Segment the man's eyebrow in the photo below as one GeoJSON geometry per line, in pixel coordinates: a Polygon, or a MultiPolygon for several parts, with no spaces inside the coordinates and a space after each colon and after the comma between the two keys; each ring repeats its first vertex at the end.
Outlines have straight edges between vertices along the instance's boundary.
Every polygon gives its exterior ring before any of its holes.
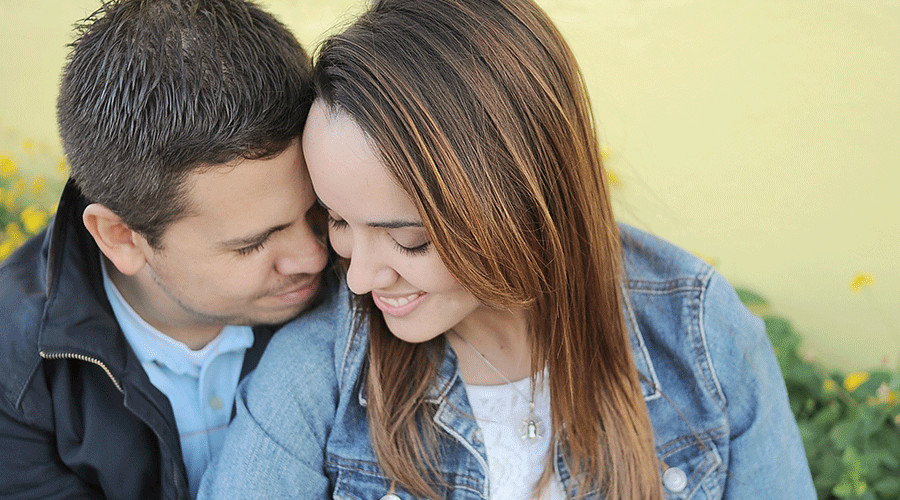
{"type": "MultiPolygon", "coordinates": [[[[396,221],[374,222],[368,222],[366,225],[370,227],[377,228],[392,229],[407,228],[411,227],[415,228],[419,228],[423,227],[423,223],[420,221],[410,221],[398,220],[396,221]]],[[[332,210],[317,197],[317,203],[323,208],[328,211],[332,211],[332,210]]]]}
{"type": "Polygon", "coordinates": [[[290,226],[290,224],[284,224],[275,226],[253,235],[235,238],[223,241],[218,244],[220,247],[228,249],[239,248],[255,245],[265,241],[270,236],[275,233],[283,230],[290,226]]]}

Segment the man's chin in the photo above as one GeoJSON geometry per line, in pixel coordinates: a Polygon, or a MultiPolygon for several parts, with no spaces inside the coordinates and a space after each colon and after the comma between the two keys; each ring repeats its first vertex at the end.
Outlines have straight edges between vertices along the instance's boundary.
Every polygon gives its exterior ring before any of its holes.
{"type": "Polygon", "coordinates": [[[249,326],[260,325],[281,325],[288,322],[301,314],[305,311],[315,306],[319,299],[319,294],[317,292],[303,302],[283,307],[276,311],[261,312],[249,318],[245,318],[241,324],[249,326]]]}

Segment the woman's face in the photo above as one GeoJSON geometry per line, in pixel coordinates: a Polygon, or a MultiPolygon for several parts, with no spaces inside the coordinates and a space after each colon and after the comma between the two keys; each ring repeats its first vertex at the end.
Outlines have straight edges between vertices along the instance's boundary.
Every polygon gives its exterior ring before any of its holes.
{"type": "Polygon", "coordinates": [[[317,100],[310,111],[303,137],[303,151],[317,197],[328,213],[330,242],[337,253],[350,261],[347,277],[349,288],[357,294],[371,293],[374,303],[383,313],[387,326],[396,337],[408,342],[424,342],[474,319],[485,309],[449,272],[431,243],[417,211],[404,190],[390,175],[369,143],[368,137],[346,113],[330,110],[317,100]]]}

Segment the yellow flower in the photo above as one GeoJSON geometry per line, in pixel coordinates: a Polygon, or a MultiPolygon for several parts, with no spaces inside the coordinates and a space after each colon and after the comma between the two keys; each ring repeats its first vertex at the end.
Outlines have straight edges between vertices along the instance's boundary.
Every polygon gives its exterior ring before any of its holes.
{"type": "Polygon", "coordinates": [[[860,292],[864,288],[873,285],[875,280],[874,276],[870,273],[864,273],[864,272],[856,275],[853,279],[850,284],[850,288],[852,292],[856,293],[860,292]]]}
{"type": "Polygon", "coordinates": [[[882,383],[876,391],[877,401],[880,403],[884,403],[889,406],[893,406],[897,404],[898,400],[898,396],[896,392],[890,389],[890,388],[886,383],[882,383]]]}
{"type": "Polygon", "coordinates": [[[21,195],[25,192],[26,186],[24,179],[16,179],[16,181],[12,187],[6,190],[4,198],[0,201],[7,210],[8,211],[13,211],[21,195]]]}
{"type": "Polygon", "coordinates": [[[0,177],[7,179],[9,179],[16,175],[18,171],[18,166],[15,160],[11,156],[3,154],[5,155],[0,155],[0,177]]]}
{"type": "Polygon", "coordinates": [[[21,214],[21,220],[26,231],[31,234],[35,234],[46,226],[48,219],[48,215],[41,210],[31,207],[26,207],[21,214]]]}
{"type": "Polygon", "coordinates": [[[32,192],[35,196],[41,196],[45,191],[47,182],[46,177],[42,176],[36,176],[33,180],[31,184],[31,188],[32,192]]]}
{"type": "Polygon", "coordinates": [[[3,241],[0,245],[0,261],[3,261],[7,257],[14,251],[16,247],[14,246],[12,241],[8,239],[9,240],[3,241]]]}
{"type": "Polygon", "coordinates": [[[0,204],[8,211],[12,211],[16,204],[18,197],[17,193],[13,190],[6,190],[3,197],[0,200],[0,204]]]}
{"type": "Polygon", "coordinates": [[[869,374],[866,372],[855,372],[847,375],[843,383],[844,387],[847,391],[852,392],[869,379],[869,374]]]}
{"type": "Polygon", "coordinates": [[[620,177],[616,173],[609,169],[606,169],[606,173],[607,179],[611,187],[615,188],[620,187],[622,183],[620,177]]]}
{"type": "Polygon", "coordinates": [[[26,152],[31,152],[35,149],[35,144],[33,140],[29,139],[26,139],[22,141],[22,149],[26,152]]]}
{"type": "Polygon", "coordinates": [[[833,379],[829,378],[824,380],[823,387],[823,391],[827,394],[833,394],[837,389],[837,384],[833,379]]]}
{"type": "Polygon", "coordinates": [[[13,222],[9,222],[6,227],[6,232],[8,239],[7,241],[11,242],[14,247],[16,248],[26,241],[27,238],[18,225],[13,222]]]}

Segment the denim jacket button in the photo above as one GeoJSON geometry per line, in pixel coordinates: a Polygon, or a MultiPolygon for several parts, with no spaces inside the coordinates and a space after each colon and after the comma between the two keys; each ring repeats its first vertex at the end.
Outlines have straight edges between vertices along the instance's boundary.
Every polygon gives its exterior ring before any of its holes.
{"type": "Polygon", "coordinates": [[[678,467],[669,467],[663,474],[663,484],[671,493],[678,493],[684,490],[687,485],[687,478],[685,473],[678,467]]]}
{"type": "Polygon", "coordinates": [[[392,493],[390,493],[381,497],[380,500],[401,500],[400,497],[392,493]]]}

